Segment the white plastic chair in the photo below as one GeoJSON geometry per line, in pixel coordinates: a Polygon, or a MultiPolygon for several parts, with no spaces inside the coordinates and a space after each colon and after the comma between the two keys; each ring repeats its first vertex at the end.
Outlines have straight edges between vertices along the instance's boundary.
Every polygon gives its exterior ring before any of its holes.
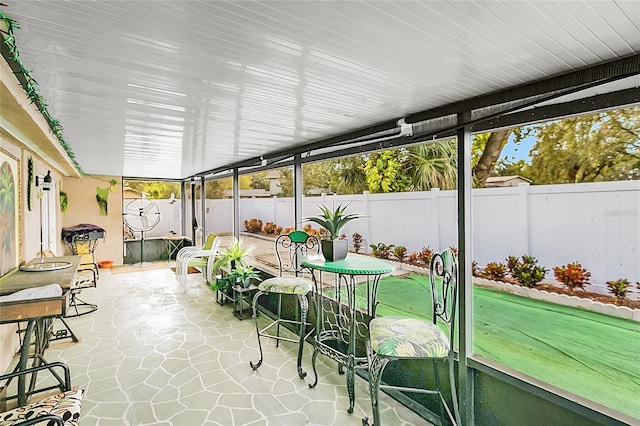
{"type": "Polygon", "coordinates": [[[218,252],[218,247],[221,239],[213,234],[208,234],[207,238],[203,247],[190,246],[180,249],[176,257],[176,278],[186,292],[187,289],[187,279],[189,267],[194,267],[199,268],[208,281],[210,275],[207,271],[208,262],[210,257],[214,257],[218,252]]]}

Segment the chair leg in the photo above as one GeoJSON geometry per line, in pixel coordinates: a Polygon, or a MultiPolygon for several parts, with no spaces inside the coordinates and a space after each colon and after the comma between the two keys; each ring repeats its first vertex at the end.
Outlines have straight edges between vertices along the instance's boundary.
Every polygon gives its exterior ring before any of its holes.
{"type": "Polygon", "coordinates": [[[297,361],[297,366],[298,374],[301,379],[305,378],[307,374],[302,367],[302,357],[304,348],[304,344],[306,332],[306,321],[308,310],[308,301],[306,295],[298,295],[300,311],[300,321],[299,328],[300,326],[299,339],[299,345],[297,361]]]}
{"type": "Polygon", "coordinates": [[[316,366],[316,360],[319,353],[319,351],[316,346],[314,350],[312,358],[312,367],[314,374],[314,382],[309,384],[309,388],[313,388],[317,385],[318,381],[318,376],[316,366]]]}
{"type": "Polygon", "coordinates": [[[75,314],[68,313],[64,315],[65,318],[69,318],[81,316],[88,314],[97,310],[98,306],[84,301],[77,296],[79,292],[78,290],[72,290],[71,293],[69,307],[74,309],[75,314]],[[82,307],[86,308],[86,310],[82,311],[79,308],[82,307]]]}
{"type": "MultiPolygon", "coordinates": [[[[432,360],[436,386],[437,394],[440,400],[439,402],[440,410],[440,417],[443,423],[444,421],[444,407],[446,404],[442,395],[441,390],[441,384],[437,362],[436,360],[432,360]]],[[[448,408],[447,411],[448,413],[448,408]]]]}
{"type": "Polygon", "coordinates": [[[454,413],[455,420],[457,425],[462,425],[459,410],[458,400],[456,388],[454,366],[454,358],[452,352],[448,360],[449,367],[450,385],[450,390],[451,394],[454,413]]]}
{"type": "Polygon", "coordinates": [[[276,347],[279,347],[280,326],[280,322],[279,319],[282,318],[282,294],[278,294],[278,299],[277,316],[278,320],[276,324],[276,337],[277,335],[276,342],[276,347]]]}
{"type": "Polygon", "coordinates": [[[438,397],[440,398],[440,413],[442,421],[444,422],[446,411],[446,416],[452,423],[455,426],[460,425],[455,386],[455,380],[453,374],[452,362],[449,362],[450,372],[449,370],[452,400],[454,408],[454,412],[453,414],[442,394],[440,377],[436,360],[433,360],[434,373],[438,397]]]}
{"type": "Polygon", "coordinates": [[[298,295],[300,318],[299,322],[296,320],[283,320],[281,315],[282,311],[282,294],[278,294],[277,318],[261,330],[258,321],[258,304],[260,296],[269,293],[262,291],[258,291],[254,297],[252,305],[253,314],[256,327],[260,357],[257,363],[250,361],[251,368],[255,371],[260,367],[263,361],[263,352],[261,342],[261,336],[269,337],[276,340],[276,347],[278,347],[280,340],[294,342],[297,340],[286,337],[280,337],[280,326],[283,321],[290,324],[297,324],[299,328],[298,337],[297,371],[300,378],[304,378],[307,374],[302,367],[302,358],[304,347],[304,343],[306,335],[306,320],[308,312],[308,301],[306,295],[298,295]],[[271,334],[266,331],[274,325],[276,329],[275,334],[271,334]]]}
{"type": "MultiPolygon", "coordinates": [[[[373,415],[373,425],[377,426],[381,425],[379,406],[379,393],[383,371],[390,360],[386,358],[379,357],[372,349],[369,341],[367,341],[367,354],[369,366],[369,387],[371,403],[373,415]]],[[[368,417],[363,420],[363,425],[369,425],[368,417]]]]}
{"type": "Polygon", "coordinates": [[[260,337],[261,333],[258,322],[258,300],[260,296],[267,293],[260,291],[258,291],[253,299],[252,307],[253,315],[256,327],[256,331],[260,356],[258,363],[249,362],[251,367],[254,371],[258,369],[261,365],[263,361],[263,354],[260,337]]]}

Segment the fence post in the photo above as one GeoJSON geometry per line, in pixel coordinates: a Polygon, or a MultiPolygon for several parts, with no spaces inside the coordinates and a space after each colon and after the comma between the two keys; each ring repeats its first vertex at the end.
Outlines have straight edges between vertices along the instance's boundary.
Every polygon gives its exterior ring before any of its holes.
{"type": "Polygon", "coordinates": [[[277,196],[274,195],[272,198],[273,202],[273,222],[274,224],[278,224],[277,215],[277,196]]]}
{"type": "Polygon", "coordinates": [[[363,253],[367,254],[370,251],[367,249],[372,242],[371,235],[371,217],[370,200],[369,196],[370,192],[368,191],[363,191],[362,196],[363,194],[364,210],[365,217],[366,223],[366,234],[363,239],[364,244],[363,245],[363,253]]]}
{"type": "Polygon", "coordinates": [[[444,249],[440,247],[441,235],[441,229],[442,227],[439,215],[439,200],[440,188],[431,188],[431,191],[429,193],[431,197],[431,206],[430,223],[437,223],[437,228],[435,234],[436,238],[431,247],[427,242],[427,245],[436,251],[440,251],[444,249]]]}
{"type": "Polygon", "coordinates": [[[529,183],[524,182],[518,185],[518,205],[520,205],[518,217],[518,226],[519,232],[516,234],[520,235],[521,240],[519,246],[524,249],[524,253],[531,255],[529,243],[529,230],[528,197],[529,183]]]}

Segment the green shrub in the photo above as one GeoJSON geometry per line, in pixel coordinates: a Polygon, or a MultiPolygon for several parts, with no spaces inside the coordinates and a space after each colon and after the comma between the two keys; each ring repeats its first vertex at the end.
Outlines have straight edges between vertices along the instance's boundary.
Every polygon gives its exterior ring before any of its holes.
{"type": "Polygon", "coordinates": [[[554,267],[553,269],[556,280],[560,282],[572,291],[577,288],[584,290],[584,286],[589,284],[589,277],[592,275],[578,263],[576,262],[558,267],[554,267]]]}
{"type": "Polygon", "coordinates": [[[427,247],[423,247],[421,251],[418,254],[418,260],[426,265],[430,265],[431,260],[434,254],[433,250],[427,247]]]}
{"type": "Polygon", "coordinates": [[[243,222],[247,232],[254,233],[258,233],[262,231],[263,224],[262,220],[254,218],[250,219],[243,222]]]}
{"type": "Polygon", "coordinates": [[[609,292],[613,294],[617,299],[618,304],[621,304],[630,290],[629,291],[630,282],[626,279],[619,279],[614,281],[607,281],[606,284],[609,290],[609,292]]]}
{"type": "Polygon", "coordinates": [[[280,233],[286,235],[287,235],[292,232],[297,228],[294,227],[289,227],[282,229],[280,233]]]}
{"type": "Polygon", "coordinates": [[[327,234],[328,236],[327,231],[323,228],[318,229],[314,228],[311,224],[305,224],[303,227],[303,231],[307,233],[308,235],[315,236],[322,240],[327,234]]]}
{"type": "Polygon", "coordinates": [[[491,280],[498,281],[503,280],[507,274],[507,268],[505,264],[501,263],[493,262],[489,262],[486,266],[482,272],[482,275],[486,278],[491,280]]]}
{"type": "Polygon", "coordinates": [[[407,248],[403,246],[397,246],[393,248],[392,252],[394,257],[400,261],[402,261],[406,258],[407,254],[407,248]]]}
{"type": "Polygon", "coordinates": [[[276,232],[276,224],[272,222],[268,222],[263,225],[262,230],[268,235],[275,234],[276,232]]]}
{"type": "Polygon", "coordinates": [[[383,259],[389,259],[391,252],[395,246],[393,245],[387,245],[383,243],[376,244],[370,244],[371,252],[372,256],[383,259]]]}
{"type": "Polygon", "coordinates": [[[507,267],[511,276],[523,286],[531,288],[536,287],[540,281],[544,278],[546,271],[545,267],[537,266],[537,259],[531,256],[523,255],[521,260],[514,256],[509,256],[507,259],[507,267]]]}

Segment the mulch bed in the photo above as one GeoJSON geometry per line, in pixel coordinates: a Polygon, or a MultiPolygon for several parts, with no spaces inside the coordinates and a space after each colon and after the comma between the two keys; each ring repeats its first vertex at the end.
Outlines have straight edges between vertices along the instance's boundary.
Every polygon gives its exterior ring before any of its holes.
{"type": "Polygon", "coordinates": [[[536,289],[561,294],[565,294],[571,296],[575,296],[589,299],[603,303],[629,307],[632,309],[640,309],[640,301],[636,300],[631,300],[626,298],[619,302],[616,297],[600,294],[578,289],[572,292],[569,288],[563,287],[559,287],[548,284],[541,284],[536,287],[536,289]]]}

